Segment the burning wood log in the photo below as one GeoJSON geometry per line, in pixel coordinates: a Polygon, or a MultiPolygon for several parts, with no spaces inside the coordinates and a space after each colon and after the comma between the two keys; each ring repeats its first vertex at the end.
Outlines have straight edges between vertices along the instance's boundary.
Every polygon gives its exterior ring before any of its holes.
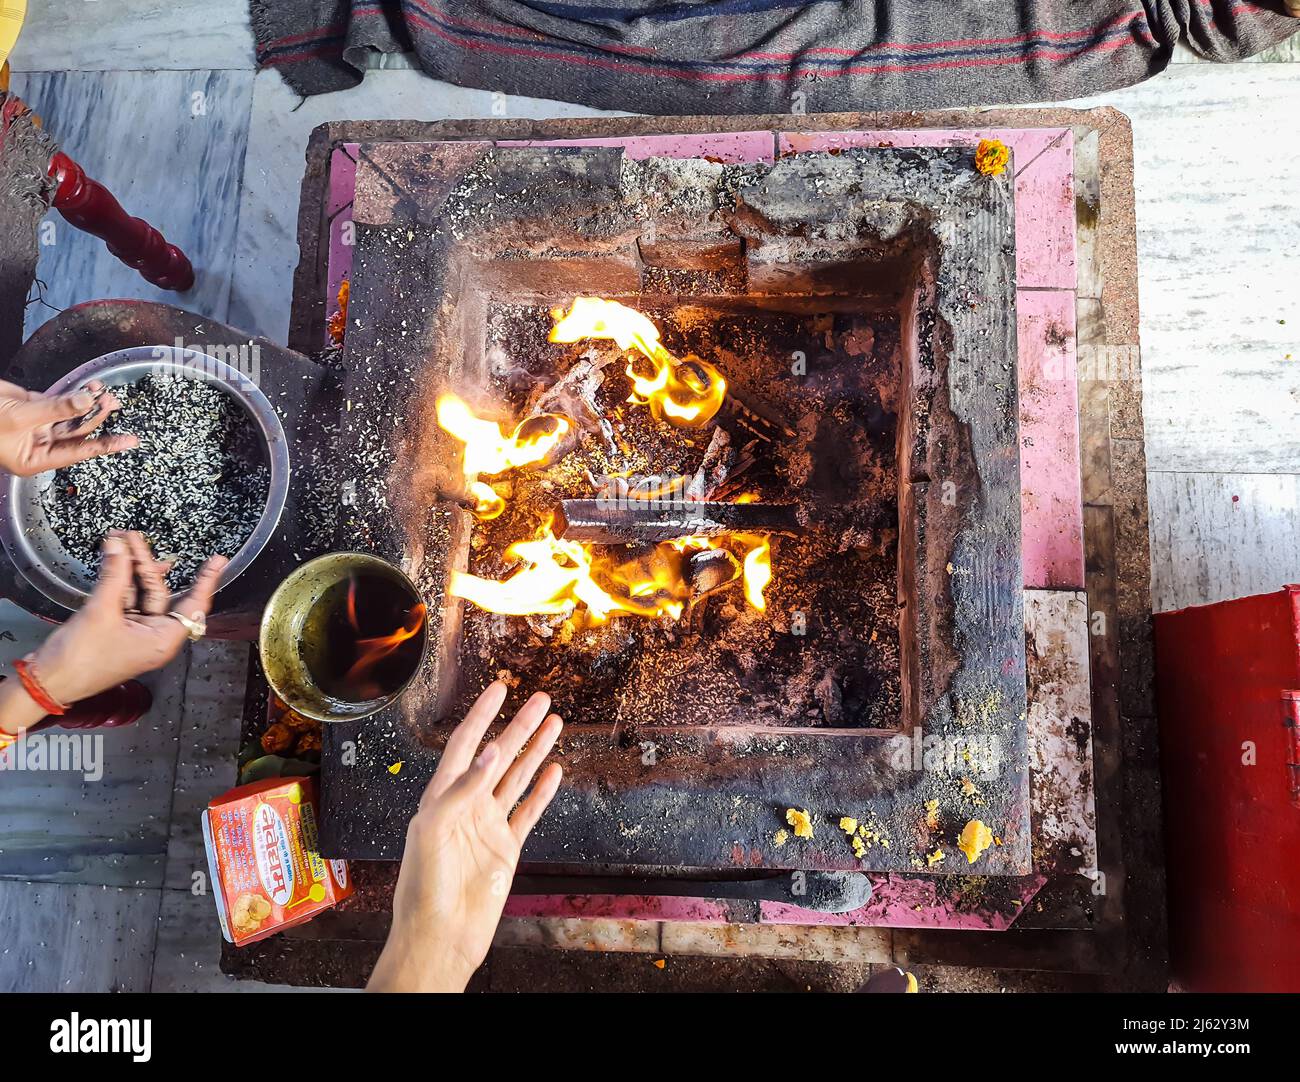
{"type": "Polygon", "coordinates": [[[613,454],[616,450],[609,421],[603,416],[596,399],[605,379],[604,369],[616,358],[607,354],[602,357],[583,356],[578,358],[568,372],[548,388],[541,391],[529,409],[529,413],[560,414],[572,417],[581,427],[598,433],[608,453],[613,454]]]}
{"type": "Polygon", "coordinates": [[[802,531],[796,506],[760,503],[677,502],[583,499],[563,499],[556,517],[554,532],[568,540],[600,544],[650,544],[687,536],[714,536],[725,533],[798,534],[802,531]]]}

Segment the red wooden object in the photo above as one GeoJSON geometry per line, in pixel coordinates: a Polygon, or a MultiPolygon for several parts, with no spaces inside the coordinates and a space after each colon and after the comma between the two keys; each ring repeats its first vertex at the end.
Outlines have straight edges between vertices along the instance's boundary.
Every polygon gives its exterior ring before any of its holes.
{"type": "Polygon", "coordinates": [[[1191,991],[1300,991],[1300,765],[1300,586],[1286,586],[1282,591],[1155,616],[1155,636],[1168,874],[1171,961],[1175,978],[1191,991]]]}
{"type": "MultiPolygon", "coordinates": [[[[152,704],[152,692],[137,680],[128,680],[99,693],[71,704],[64,715],[47,717],[33,725],[28,731],[34,733],[48,728],[79,729],[110,728],[132,724],[147,712],[152,704]]],[[[0,674],[0,683],[9,678],[6,674],[0,674]]]]}
{"type": "Polygon", "coordinates": [[[128,265],[137,269],[146,280],[160,288],[179,291],[186,291],[194,284],[194,271],[187,257],[144,220],[128,215],[110,192],[103,185],[88,177],[78,164],[60,151],[51,158],[48,173],[57,183],[51,203],[72,225],[104,240],[110,252],[128,265]]]}

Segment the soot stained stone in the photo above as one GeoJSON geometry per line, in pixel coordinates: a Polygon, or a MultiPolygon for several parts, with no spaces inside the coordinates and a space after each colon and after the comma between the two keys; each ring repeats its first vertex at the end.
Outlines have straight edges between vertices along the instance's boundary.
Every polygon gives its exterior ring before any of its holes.
{"type": "MultiPolygon", "coordinates": [[[[613,148],[494,148],[487,144],[374,143],[360,147],[341,470],[357,483],[335,544],[374,550],[403,564],[431,603],[429,659],[403,703],[369,720],[327,727],[323,760],[323,840],[332,856],[398,858],[405,827],[455,718],[482,685],[501,673],[516,684],[512,702],[543,685],[569,723],[559,753],[566,782],[524,853],[534,863],[915,871],[929,850],[955,841],[927,827],[925,807],[974,774],[984,801],[979,813],[1001,840],[971,871],[1014,877],[1030,869],[1017,426],[1012,182],[977,173],[970,150],[952,148],[803,154],[751,165],[657,159],[633,162],[613,148]],[[444,592],[452,569],[505,578],[501,541],[532,535],[543,501],[596,496],[578,470],[515,477],[508,512],[484,527],[437,494],[455,490],[459,446],[433,423],[433,402],[445,390],[508,417],[601,346],[547,343],[547,309],[592,292],[625,301],[654,318],[670,350],[709,359],[735,384],[735,400],[714,419],[727,433],[728,469],[767,502],[797,505],[799,530],[773,537],[767,612],[748,610],[738,589],[722,589],[688,606],[679,622],[618,618],[599,628],[542,635],[524,619],[469,610],[444,592]],[[847,814],[886,839],[857,860],[836,822],[847,814]],[[788,806],[813,812],[814,838],[777,845],[788,806]],[[655,267],[647,237],[674,238],[655,267]]],[[[699,473],[712,440],[705,430],[688,441],[626,408],[617,435],[644,454],[642,473],[699,473]]],[[[593,399],[605,410],[627,398],[615,350],[593,399]]],[[[565,463],[607,455],[611,433],[594,425],[565,463]]],[[[965,861],[948,860],[944,874],[965,874],[965,861]]]]}

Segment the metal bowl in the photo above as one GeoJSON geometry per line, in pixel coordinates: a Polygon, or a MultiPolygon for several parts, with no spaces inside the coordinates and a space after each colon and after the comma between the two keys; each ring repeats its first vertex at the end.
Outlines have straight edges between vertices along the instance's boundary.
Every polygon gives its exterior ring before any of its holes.
{"type": "MultiPolygon", "coordinates": [[[[201,352],[173,346],[140,346],[103,355],[74,370],[49,388],[51,395],[72,391],[95,379],[110,387],[128,385],[145,376],[161,372],[210,382],[231,397],[247,413],[260,437],[260,451],[269,469],[270,478],[266,506],[254,531],[222,572],[217,589],[223,588],[245,571],[270,539],[280,520],[288,491],[290,464],[286,438],[279,419],[265,395],[249,378],[230,365],[201,352]]],[[[0,536],[5,552],[31,586],[53,602],[71,611],[79,608],[96,584],[96,571],[66,551],[48,523],[41,496],[54,482],[53,470],[28,478],[8,476],[0,486],[0,536]]]]}
{"type": "Polygon", "coordinates": [[[427,621],[419,632],[420,655],[406,679],[383,696],[359,700],[343,700],[322,688],[313,675],[311,660],[325,648],[330,632],[331,609],[321,600],[356,575],[367,574],[387,579],[407,594],[412,604],[424,601],[409,577],[388,561],[367,553],[344,551],[326,554],[298,567],[280,584],[267,603],[260,626],[258,647],[263,672],[273,692],[296,713],[321,722],[351,721],[373,715],[399,699],[424,664],[429,646],[427,621]]]}

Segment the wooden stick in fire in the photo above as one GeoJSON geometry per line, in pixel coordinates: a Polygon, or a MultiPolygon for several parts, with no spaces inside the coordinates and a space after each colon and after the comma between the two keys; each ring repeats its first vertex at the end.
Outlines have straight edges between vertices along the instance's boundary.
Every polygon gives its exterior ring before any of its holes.
{"type": "Polygon", "coordinates": [[[749,503],[672,501],[641,501],[630,499],[562,499],[554,525],[555,534],[569,540],[601,544],[651,544],[688,536],[714,536],[726,533],[746,533],[799,535],[804,529],[798,518],[796,505],[749,503]]]}

